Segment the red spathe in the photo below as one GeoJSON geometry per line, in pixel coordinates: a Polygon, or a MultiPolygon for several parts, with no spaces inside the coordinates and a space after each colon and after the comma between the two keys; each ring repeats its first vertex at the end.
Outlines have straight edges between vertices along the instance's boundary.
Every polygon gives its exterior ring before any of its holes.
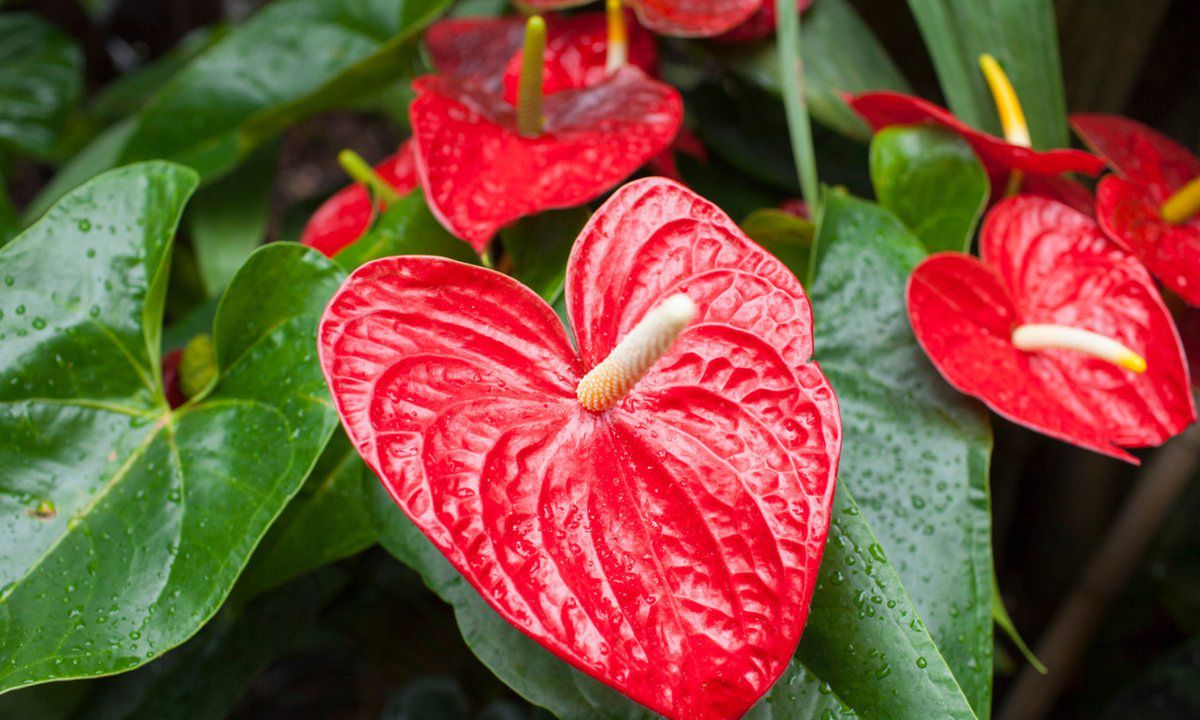
{"type": "MultiPolygon", "coordinates": [[[[637,13],[642,24],[657,33],[665,35],[683,37],[708,37],[725,33],[746,22],[767,3],[775,0],[627,0],[637,13]]],[[[520,0],[520,5],[536,11],[554,10],[580,5],[589,0],[520,0]]]]}
{"type": "Polygon", "coordinates": [[[980,238],[980,259],[957,253],[936,253],[915,268],[908,285],[908,310],[915,336],[941,374],[958,390],[976,397],[1008,419],[1056,438],[1132,462],[1137,461],[1121,448],[1155,446],[1181,431],[1195,419],[1188,375],[1176,329],[1151,278],[1136,258],[1107,238],[1092,218],[1054,201],[1020,195],[998,204],[987,217],[980,238]],[[1146,358],[1148,371],[1140,375],[1078,352],[1062,350],[1023,352],[1014,347],[1010,336],[1017,325],[1054,324],[1089,330],[1115,339],[1146,358]]]}
{"type": "Polygon", "coordinates": [[[565,294],[578,354],[552,308],[519,282],[489,270],[434,257],[395,257],[369,263],[352,274],[327,307],[319,332],[320,360],[346,431],[400,506],[498,613],[562,659],[668,717],[680,720],[725,720],[740,717],[786,669],[804,626],[829,525],[841,434],[836,397],[813,362],[811,309],[802,287],[784,265],[753,243],[715,206],[674,182],[654,177],[624,186],[596,213],[574,245],[565,294]],[[682,291],[699,307],[694,320],[639,384],[611,410],[598,414],[583,409],[575,396],[577,383],[649,310],[682,291]]]}

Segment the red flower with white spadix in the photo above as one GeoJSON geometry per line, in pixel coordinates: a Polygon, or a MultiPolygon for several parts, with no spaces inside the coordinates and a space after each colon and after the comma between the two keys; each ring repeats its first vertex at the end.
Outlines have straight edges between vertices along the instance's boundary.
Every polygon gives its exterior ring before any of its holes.
{"type": "Polygon", "coordinates": [[[515,105],[506,100],[503,89],[455,76],[429,75],[413,81],[416,97],[409,108],[417,172],[433,214],[453,233],[481,252],[500,228],[524,216],[551,209],[576,206],[600,196],[670,145],[683,122],[682,100],[674,88],[654,80],[626,62],[627,49],[622,42],[609,42],[613,61],[609,77],[596,85],[543,93],[543,52],[546,40],[546,23],[535,15],[526,25],[522,66],[515,105]]]}
{"type": "Polygon", "coordinates": [[[1096,214],[1101,225],[1111,237],[1134,253],[1165,286],[1191,305],[1200,305],[1200,159],[1173,140],[1138,122],[1116,115],[1072,115],[1072,125],[1084,142],[1105,158],[1117,173],[1102,179],[1097,189],[1096,214]]]}
{"type": "Polygon", "coordinates": [[[569,261],[565,294],[577,352],[553,309],[525,286],[498,272],[434,257],[401,256],[368,263],[353,273],[327,307],[318,332],[320,359],[344,428],[398,505],[501,616],[560,658],[652,709],[674,720],[731,720],[741,717],[787,668],[804,626],[828,529],[841,439],[836,397],[812,357],[812,310],[801,285],[783,264],[752,242],[718,208],[671,180],[651,178],[625,185],[599,209],[581,233],[569,261]]]}
{"type": "Polygon", "coordinates": [[[1047,198],[1019,196],[1002,201],[987,216],[980,237],[980,259],[960,253],[936,253],[921,263],[911,275],[907,292],[909,317],[917,339],[944,378],[960,391],[978,398],[1001,415],[1044,434],[1128,461],[1137,462],[1124,448],[1157,446],[1196,419],[1187,371],[1176,328],[1148,272],[1134,256],[1107,238],[1093,218],[1047,198]]]}

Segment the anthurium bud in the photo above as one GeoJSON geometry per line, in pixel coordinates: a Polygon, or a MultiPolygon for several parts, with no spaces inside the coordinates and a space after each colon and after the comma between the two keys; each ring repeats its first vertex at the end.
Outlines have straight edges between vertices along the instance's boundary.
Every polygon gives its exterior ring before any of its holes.
{"type": "Polygon", "coordinates": [[[184,348],[178,370],[180,387],[185,397],[191,399],[208,388],[215,379],[217,371],[215,350],[211,337],[205,333],[194,337],[184,348]]]}

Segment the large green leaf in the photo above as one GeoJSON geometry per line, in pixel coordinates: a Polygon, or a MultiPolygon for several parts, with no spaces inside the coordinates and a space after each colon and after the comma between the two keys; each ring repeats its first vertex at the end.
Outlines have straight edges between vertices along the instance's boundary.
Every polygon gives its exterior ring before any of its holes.
{"type": "MultiPolygon", "coordinates": [[[[878,40],[846,0],[819,0],[803,17],[803,44],[802,51],[805,95],[810,113],[814,119],[846,135],[864,141],[870,137],[869,127],[842,101],[841,92],[855,93],[870,90],[892,90],[908,92],[909,86],[878,40]]],[[[738,75],[779,94],[782,87],[778,51],[774,42],[757,44],[730,45],[719,50],[738,75]]]]}
{"type": "Polygon", "coordinates": [[[374,225],[363,237],[340,251],[333,259],[346,270],[352,271],[366,262],[389,256],[414,254],[442,256],[470,263],[477,263],[479,258],[468,244],[452,235],[438,222],[429,209],[422,192],[418,189],[399,199],[380,216],[374,225]]]}
{"type": "Polygon", "coordinates": [[[313,250],[286,243],[263,248],[248,260],[223,297],[212,326],[218,377],[203,396],[175,411],[166,406],[160,380],[159,340],[172,238],[185,202],[198,183],[194,172],[174,164],[154,162],[122,168],[100,176],[64,198],[39,222],[0,251],[0,468],[0,675],[0,691],[38,682],[115,673],[141,665],[187,639],[217,610],[260,538],[301,484],[337,422],[315,359],[316,321],[344,275],[313,250]]]}
{"type": "Polygon", "coordinates": [[[1041,148],[1066,147],[1069,142],[1065,99],[1059,55],[1053,0],[909,0],[909,5],[920,27],[951,110],[961,119],[973,126],[997,134],[1001,129],[992,97],[979,67],[979,55],[987,53],[996,57],[1008,75],[1023,105],[1034,147],[1041,148]]]}
{"type": "MultiPolygon", "coordinates": [[[[369,511],[384,548],[421,575],[428,586],[453,607],[466,644],[491,671],[531,703],[549,710],[562,720],[647,720],[659,716],[567,665],[497,615],[396,505],[373,475],[365,491],[369,511]]],[[[855,717],[834,694],[832,689],[796,662],[768,694],[746,717],[750,720],[805,720],[818,717],[855,717]]]]}
{"type": "Polygon", "coordinates": [[[338,430],[333,436],[304,485],[260,545],[235,590],[234,601],[240,603],[322,566],[359,553],[375,543],[375,535],[367,514],[362,492],[364,474],[370,473],[344,432],[338,430]]]}
{"type": "Polygon", "coordinates": [[[303,645],[305,630],[345,583],[337,573],[327,571],[309,575],[263,596],[242,610],[224,609],[192,640],[144,668],[104,682],[75,717],[79,720],[221,720],[227,718],[254,677],[272,661],[303,645]]]}
{"type": "Polygon", "coordinates": [[[18,152],[44,156],[54,151],[67,116],[80,98],[83,80],[83,56],[69,37],[34,16],[25,14],[2,14],[0,20],[0,147],[8,146],[18,152]]]}
{"type": "Polygon", "coordinates": [[[931,126],[893,126],[876,133],[871,142],[870,169],[875,192],[880,204],[898,216],[930,251],[968,251],[976,225],[987,201],[990,187],[985,170],[969,145],[951,131],[931,126]]]}
{"type": "MultiPolygon", "coordinates": [[[[993,584],[987,475],[991,443],[990,429],[982,407],[952,390],[934,370],[913,338],[907,319],[904,297],[906,278],[927,252],[897,218],[876,205],[837,193],[828,196],[818,233],[812,292],[816,322],[816,356],[839,396],[845,433],[839,476],[839,513],[822,571],[826,586],[844,571],[836,557],[843,533],[857,549],[843,561],[848,567],[857,556],[859,567],[888,558],[900,580],[864,577],[859,608],[895,617],[895,608],[884,612],[875,599],[907,591],[919,614],[977,714],[986,718],[990,704],[992,636],[991,605],[993,584]],[[874,534],[879,544],[871,546],[864,534],[874,534]],[[851,492],[859,503],[848,507],[851,492]]],[[[890,676],[917,670],[892,626],[878,635],[856,628],[862,642],[854,646],[889,654],[890,676]]],[[[864,715],[900,717],[880,710],[865,712],[858,691],[822,673],[845,700],[864,715]]],[[[824,599],[819,589],[807,638],[811,639],[824,599]]],[[[927,665],[908,683],[933,676],[933,660],[923,652],[927,665]]],[[[933,678],[936,686],[945,692],[949,678],[933,678]]],[[[846,648],[831,641],[830,650],[846,648]]],[[[910,717],[946,716],[918,713],[910,717]]],[[[842,612],[854,609],[839,602],[842,612]]]]}
{"type": "Polygon", "coordinates": [[[354,102],[384,88],[410,71],[417,33],[447,7],[451,0],[283,0],[271,4],[206,48],[156,92],[139,114],[101,134],[81,152],[87,162],[75,159],[38,198],[29,213],[34,217],[66,192],[97,173],[134,159],[165,158],[192,165],[206,182],[229,172],[256,148],[294,124],[322,110],[354,102]]]}
{"type": "Polygon", "coordinates": [[[139,115],[138,125],[122,153],[123,160],[164,157],[193,166],[205,179],[228,172],[252,149],[309,114],[357,99],[397,79],[407,65],[407,57],[415,47],[414,35],[448,6],[450,0],[286,0],[271,4],[200,55],[161,89],[139,115]]]}
{"type": "Polygon", "coordinates": [[[277,144],[269,143],[258,150],[236,171],[199,192],[189,208],[187,225],[200,277],[210,297],[219,295],[253,250],[261,244],[266,234],[272,192],[274,188],[277,164],[277,144]]]}

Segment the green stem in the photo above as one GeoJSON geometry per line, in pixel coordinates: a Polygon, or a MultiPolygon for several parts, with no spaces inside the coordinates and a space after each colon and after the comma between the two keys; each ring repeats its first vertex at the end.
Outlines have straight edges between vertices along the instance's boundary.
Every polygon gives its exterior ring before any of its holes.
{"type": "Polygon", "coordinates": [[[776,0],[777,38],[785,108],[795,164],[800,181],[803,198],[808,205],[815,221],[819,216],[819,189],[811,127],[804,92],[802,71],[800,14],[795,0],[776,0]]]}
{"type": "Polygon", "coordinates": [[[544,131],[543,104],[543,67],[547,32],[545,22],[541,16],[536,15],[529,18],[526,25],[521,73],[519,79],[517,104],[516,108],[518,133],[523,136],[536,137],[544,131]]]}
{"type": "Polygon", "coordinates": [[[338,156],[338,162],[350,178],[366,187],[378,201],[387,206],[399,200],[400,196],[393,187],[376,172],[374,168],[359,155],[351,150],[342,150],[338,156]]]}

